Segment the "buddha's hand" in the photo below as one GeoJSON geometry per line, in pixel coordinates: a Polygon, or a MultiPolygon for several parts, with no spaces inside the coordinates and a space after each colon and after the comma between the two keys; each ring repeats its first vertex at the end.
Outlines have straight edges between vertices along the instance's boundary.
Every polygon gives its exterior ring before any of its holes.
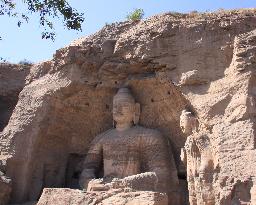
{"type": "Polygon", "coordinates": [[[96,178],[94,172],[94,170],[90,169],[84,169],[81,174],[79,180],[79,184],[82,189],[87,189],[88,184],[92,179],[96,178]]]}

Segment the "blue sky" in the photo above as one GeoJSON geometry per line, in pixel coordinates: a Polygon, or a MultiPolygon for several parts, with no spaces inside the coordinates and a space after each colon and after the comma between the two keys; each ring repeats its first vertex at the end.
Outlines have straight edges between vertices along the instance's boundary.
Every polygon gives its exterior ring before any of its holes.
{"type": "Polygon", "coordinates": [[[97,31],[107,23],[111,23],[119,21],[124,21],[127,14],[128,13],[136,8],[141,8],[144,10],[146,18],[155,14],[171,11],[183,12],[187,12],[195,10],[200,11],[213,11],[221,8],[225,9],[244,8],[256,8],[256,0],[177,0],[129,0],[125,1],[119,0],[69,0],[69,3],[79,11],[85,13],[85,21],[82,28],[83,32],[71,31],[64,28],[61,20],[55,21],[56,38],[55,42],[48,40],[41,39],[41,33],[42,29],[39,25],[37,17],[32,15],[28,24],[23,24],[20,29],[17,26],[17,20],[9,18],[4,16],[0,16],[0,23],[1,27],[0,31],[0,35],[3,39],[0,43],[0,56],[11,62],[17,63],[21,60],[26,59],[33,62],[37,62],[50,59],[57,49],[69,44],[71,41],[83,36],[91,34],[97,31]]]}

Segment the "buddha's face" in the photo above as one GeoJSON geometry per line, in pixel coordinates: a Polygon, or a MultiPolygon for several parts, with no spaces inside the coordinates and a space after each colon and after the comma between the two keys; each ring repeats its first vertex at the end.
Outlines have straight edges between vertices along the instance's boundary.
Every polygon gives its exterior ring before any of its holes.
{"type": "Polygon", "coordinates": [[[125,99],[121,99],[115,100],[114,98],[113,105],[113,118],[115,122],[120,124],[123,123],[130,123],[133,121],[135,110],[135,102],[133,102],[130,100],[123,98],[125,99]]]}

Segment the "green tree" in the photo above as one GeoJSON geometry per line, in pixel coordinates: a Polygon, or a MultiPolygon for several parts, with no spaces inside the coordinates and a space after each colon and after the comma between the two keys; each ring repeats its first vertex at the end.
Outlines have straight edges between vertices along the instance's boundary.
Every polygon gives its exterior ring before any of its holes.
{"type": "Polygon", "coordinates": [[[126,19],[127,17],[127,20],[136,21],[137,20],[141,20],[143,18],[144,14],[144,13],[143,9],[133,9],[135,10],[131,12],[127,15],[126,19]]]}
{"type": "MultiPolygon", "coordinates": [[[[42,34],[42,38],[46,39],[50,39],[55,40],[55,35],[53,21],[54,18],[62,18],[65,27],[69,29],[81,31],[81,25],[84,21],[84,14],[79,12],[74,8],[70,6],[66,0],[20,0],[26,7],[26,11],[22,13],[17,12],[16,7],[17,3],[13,0],[0,0],[0,15],[8,15],[9,17],[13,17],[17,18],[17,25],[20,27],[24,22],[28,22],[30,14],[39,14],[39,23],[43,28],[42,34]]],[[[1,36],[0,39],[1,41],[1,36]]]]}
{"type": "Polygon", "coordinates": [[[31,65],[34,63],[32,61],[25,59],[24,59],[20,61],[19,60],[18,64],[23,65],[31,65]]]}

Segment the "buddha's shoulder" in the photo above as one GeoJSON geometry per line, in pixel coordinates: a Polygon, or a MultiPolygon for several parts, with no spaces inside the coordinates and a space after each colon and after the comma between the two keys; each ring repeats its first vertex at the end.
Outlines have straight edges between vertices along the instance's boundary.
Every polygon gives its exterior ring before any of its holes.
{"type": "Polygon", "coordinates": [[[109,136],[110,136],[116,131],[114,129],[111,129],[107,130],[99,134],[95,137],[95,140],[103,140],[109,136]]]}
{"type": "Polygon", "coordinates": [[[133,132],[134,132],[139,135],[141,136],[150,137],[154,137],[159,138],[157,137],[162,137],[161,133],[156,129],[152,129],[140,126],[134,126],[133,128],[133,132]]]}

